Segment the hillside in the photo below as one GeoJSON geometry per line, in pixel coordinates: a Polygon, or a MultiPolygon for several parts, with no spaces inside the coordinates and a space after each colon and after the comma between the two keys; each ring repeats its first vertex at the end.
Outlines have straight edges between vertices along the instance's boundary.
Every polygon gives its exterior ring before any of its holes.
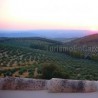
{"type": "Polygon", "coordinates": [[[3,37],[5,38],[0,38],[1,39],[0,42],[3,44],[14,46],[21,47],[26,47],[27,48],[40,46],[43,47],[43,46],[56,45],[60,45],[63,43],[61,42],[50,39],[43,38],[39,37],[31,37],[17,38],[9,38],[3,37]]]}
{"type": "Polygon", "coordinates": [[[78,38],[53,38],[53,40],[59,41],[65,43],[69,42],[78,38]]]}
{"type": "Polygon", "coordinates": [[[76,39],[68,43],[68,44],[75,45],[85,45],[94,46],[98,45],[98,34],[92,34],[94,35],[90,35],[80,38],[76,39]]]}
{"type": "MultiPolygon", "coordinates": [[[[0,41],[0,77],[10,76],[19,77],[28,77],[32,78],[33,76],[34,71],[37,66],[39,74],[42,74],[42,69],[44,65],[47,66],[47,64],[53,64],[59,67],[59,69],[64,69],[60,72],[68,74],[67,75],[67,77],[69,77],[72,79],[88,79],[93,80],[91,79],[98,80],[98,73],[97,68],[98,70],[98,66],[97,62],[93,62],[95,61],[85,59],[72,57],[66,54],[66,52],[59,52],[55,51],[56,46],[58,46],[61,50],[62,43],[58,41],[54,41],[49,39],[42,38],[36,37],[38,38],[3,38],[2,37],[3,41],[0,41]],[[53,46],[51,47],[55,49],[51,51],[50,51],[42,47],[46,47],[48,46],[53,46]]],[[[58,75],[58,72],[55,73],[58,75]]]]}

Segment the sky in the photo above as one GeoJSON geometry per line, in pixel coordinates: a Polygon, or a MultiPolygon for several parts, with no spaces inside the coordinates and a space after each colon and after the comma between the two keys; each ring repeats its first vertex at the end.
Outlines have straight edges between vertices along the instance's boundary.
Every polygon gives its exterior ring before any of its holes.
{"type": "Polygon", "coordinates": [[[97,31],[98,29],[98,0],[0,0],[0,29],[7,30],[32,30],[49,29],[63,29],[88,30],[97,31]]]}

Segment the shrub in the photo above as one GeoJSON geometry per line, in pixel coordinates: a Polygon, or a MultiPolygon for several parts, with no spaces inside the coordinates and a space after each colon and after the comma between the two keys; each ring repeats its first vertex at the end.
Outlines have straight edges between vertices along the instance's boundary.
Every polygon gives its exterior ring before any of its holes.
{"type": "Polygon", "coordinates": [[[62,69],[54,64],[46,64],[42,66],[42,78],[46,79],[57,78],[69,78],[69,75],[65,73],[62,69]]]}

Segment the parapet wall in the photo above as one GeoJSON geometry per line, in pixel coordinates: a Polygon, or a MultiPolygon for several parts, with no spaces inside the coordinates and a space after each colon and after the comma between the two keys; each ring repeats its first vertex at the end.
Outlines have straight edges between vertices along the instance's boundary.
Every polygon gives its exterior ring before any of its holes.
{"type": "Polygon", "coordinates": [[[57,92],[55,93],[60,92],[96,92],[98,90],[97,86],[98,82],[96,81],[97,82],[93,81],[81,80],[71,80],[63,79],[59,79],[53,78],[55,79],[51,79],[49,83],[47,84],[48,88],[48,91],[51,92],[57,92]]]}
{"type": "Polygon", "coordinates": [[[34,79],[24,78],[15,78],[8,77],[4,78],[1,78],[0,81],[0,89],[3,90],[42,90],[46,89],[46,86],[47,80],[34,79]]]}
{"type": "Polygon", "coordinates": [[[63,92],[94,92],[98,91],[98,81],[94,81],[82,80],[74,80],[62,79],[58,79],[54,78],[50,80],[35,79],[25,78],[17,78],[7,77],[5,78],[0,78],[0,90],[48,90],[50,92],[56,92],[54,93],[63,92]]]}

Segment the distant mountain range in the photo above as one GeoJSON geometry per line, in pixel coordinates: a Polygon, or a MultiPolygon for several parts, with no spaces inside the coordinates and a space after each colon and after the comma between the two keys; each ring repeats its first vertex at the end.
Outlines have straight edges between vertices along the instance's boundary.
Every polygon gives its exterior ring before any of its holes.
{"type": "Polygon", "coordinates": [[[51,38],[75,38],[82,37],[88,35],[89,35],[88,31],[84,30],[38,30],[24,31],[10,31],[0,30],[0,37],[36,37],[51,38]]]}

